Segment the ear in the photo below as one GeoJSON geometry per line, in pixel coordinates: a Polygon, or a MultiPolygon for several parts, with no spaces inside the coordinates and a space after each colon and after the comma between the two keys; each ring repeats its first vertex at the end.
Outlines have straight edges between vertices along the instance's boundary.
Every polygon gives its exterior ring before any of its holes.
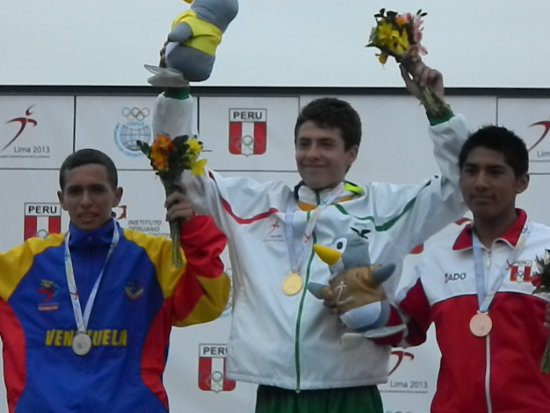
{"type": "Polygon", "coordinates": [[[118,206],[121,200],[123,193],[123,189],[122,187],[118,187],[115,191],[115,196],[112,207],[114,207],[118,206]]]}
{"type": "Polygon", "coordinates": [[[527,188],[529,184],[529,180],[530,180],[529,174],[523,174],[523,175],[517,178],[516,181],[516,193],[519,194],[525,191],[527,188]]]}
{"type": "Polygon", "coordinates": [[[357,159],[358,153],[358,149],[359,149],[358,145],[354,145],[347,151],[348,159],[348,166],[351,166],[356,159],[357,159]]]}
{"type": "Polygon", "coordinates": [[[64,204],[64,196],[63,191],[57,191],[57,194],[59,202],[62,208],[62,209],[66,211],[67,209],[64,204]]]}

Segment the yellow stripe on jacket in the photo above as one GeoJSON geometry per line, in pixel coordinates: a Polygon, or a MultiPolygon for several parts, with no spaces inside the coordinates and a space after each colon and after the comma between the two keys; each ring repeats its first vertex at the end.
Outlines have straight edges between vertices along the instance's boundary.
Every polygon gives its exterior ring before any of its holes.
{"type": "Polygon", "coordinates": [[[41,253],[48,248],[52,247],[56,247],[63,244],[64,234],[52,234],[45,239],[37,238],[30,238],[22,244],[12,249],[5,253],[0,254],[0,298],[7,301],[21,280],[32,266],[35,256],[41,253]]]}

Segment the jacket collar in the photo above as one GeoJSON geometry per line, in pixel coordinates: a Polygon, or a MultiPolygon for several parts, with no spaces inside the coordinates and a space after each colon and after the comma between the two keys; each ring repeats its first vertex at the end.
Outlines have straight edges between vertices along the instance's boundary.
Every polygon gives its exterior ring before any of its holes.
{"type": "Polygon", "coordinates": [[[110,245],[113,239],[113,226],[117,225],[113,219],[110,220],[103,226],[95,230],[89,231],[84,231],[77,228],[74,224],[70,223],[69,228],[70,236],[69,245],[72,247],[85,247],[93,245],[97,247],[105,245],[110,245]]]}
{"type": "Polygon", "coordinates": [[[312,210],[327,200],[329,200],[331,204],[346,201],[352,199],[358,195],[362,195],[364,191],[361,187],[348,181],[344,181],[340,183],[334,188],[328,188],[320,190],[314,190],[306,186],[302,180],[301,182],[294,187],[294,197],[301,210],[312,210]]]}
{"type": "MultiPolygon", "coordinates": [[[[527,219],[527,215],[525,211],[521,209],[516,209],[518,216],[512,225],[501,235],[494,241],[503,241],[509,244],[510,246],[515,247],[522,232],[524,226],[527,219]]],[[[472,223],[468,223],[463,229],[458,236],[453,246],[453,250],[463,250],[472,248],[472,223]]]]}

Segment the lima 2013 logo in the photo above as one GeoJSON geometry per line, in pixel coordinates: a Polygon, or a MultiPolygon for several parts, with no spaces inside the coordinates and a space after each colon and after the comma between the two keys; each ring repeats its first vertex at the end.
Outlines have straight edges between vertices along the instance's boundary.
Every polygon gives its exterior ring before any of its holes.
{"type": "Polygon", "coordinates": [[[38,124],[37,120],[36,120],[30,116],[34,114],[31,110],[34,105],[30,105],[26,110],[24,116],[16,117],[9,120],[4,123],[8,124],[13,123],[19,125],[19,128],[15,134],[11,138],[0,150],[0,152],[5,150],[17,140],[24,131],[28,125],[32,125],[35,128],[38,124]]]}
{"type": "Polygon", "coordinates": [[[125,153],[126,155],[135,157],[143,155],[141,151],[137,145],[137,141],[141,141],[145,143],[150,143],[152,140],[152,130],[150,125],[145,122],[145,119],[150,115],[150,111],[148,108],[128,107],[124,107],[121,111],[122,116],[126,119],[126,123],[119,123],[115,126],[114,133],[114,137],[115,143],[121,152],[125,153]]]}

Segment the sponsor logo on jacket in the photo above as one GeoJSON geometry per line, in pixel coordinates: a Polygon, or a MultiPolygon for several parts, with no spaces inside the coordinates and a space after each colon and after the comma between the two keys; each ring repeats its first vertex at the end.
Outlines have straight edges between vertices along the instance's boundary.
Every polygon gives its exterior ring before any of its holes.
{"type": "Polygon", "coordinates": [[[467,278],[467,274],[464,272],[448,272],[450,273],[445,273],[445,283],[456,281],[461,281],[466,279],[467,278]]]}

